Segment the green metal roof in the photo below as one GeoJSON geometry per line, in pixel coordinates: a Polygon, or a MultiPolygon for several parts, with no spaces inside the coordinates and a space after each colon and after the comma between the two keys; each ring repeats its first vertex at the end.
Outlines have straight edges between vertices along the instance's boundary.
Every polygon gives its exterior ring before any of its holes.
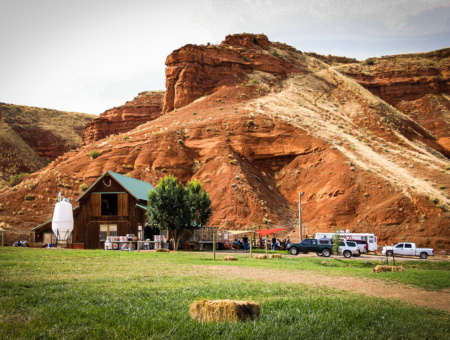
{"type": "Polygon", "coordinates": [[[149,190],[156,190],[152,185],[146,182],[127,176],[123,175],[110,171],[106,171],[90,188],[86,190],[84,194],[80,196],[77,200],[78,201],[85,195],[101,180],[108,174],[113,178],[130,194],[139,200],[143,200],[147,201],[149,190]]]}
{"type": "Polygon", "coordinates": [[[147,206],[142,205],[140,204],[136,204],[137,207],[144,210],[147,210],[147,206]]]}
{"type": "Polygon", "coordinates": [[[143,200],[147,201],[149,191],[156,189],[150,184],[146,182],[139,180],[135,179],[131,177],[119,174],[111,171],[106,171],[132,195],[139,200],[143,200]]]}
{"type": "Polygon", "coordinates": [[[49,220],[31,229],[31,231],[34,231],[52,222],[52,219],[49,220]]]}

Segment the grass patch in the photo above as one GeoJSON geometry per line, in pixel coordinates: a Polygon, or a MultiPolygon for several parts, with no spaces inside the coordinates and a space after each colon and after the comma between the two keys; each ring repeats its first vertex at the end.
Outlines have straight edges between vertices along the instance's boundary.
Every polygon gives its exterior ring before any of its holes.
{"type": "MultiPolygon", "coordinates": [[[[368,272],[371,267],[363,261],[351,261],[317,258],[286,258],[262,261],[251,260],[247,254],[240,257],[238,261],[212,261],[211,253],[158,253],[76,250],[59,250],[0,248],[0,303],[1,309],[0,338],[125,338],[146,339],[215,339],[326,338],[365,339],[402,338],[447,338],[450,331],[449,313],[413,307],[401,302],[369,297],[323,288],[309,288],[300,283],[269,283],[255,280],[218,278],[208,271],[208,265],[233,266],[245,273],[245,267],[277,268],[302,271],[311,268],[335,275],[342,269],[344,273],[361,270],[368,272]],[[242,323],[215,323],[201,324],[189,318],[189,305],[199,299],[230,299],[258,302],[261,306],[261,320],[242,323]],[[333,263],[333,268],[321,263],[333,263]]],[[[417,265],[426,271],[432,271],[431,266],[448,272],[448,265],[417,265]]]]}

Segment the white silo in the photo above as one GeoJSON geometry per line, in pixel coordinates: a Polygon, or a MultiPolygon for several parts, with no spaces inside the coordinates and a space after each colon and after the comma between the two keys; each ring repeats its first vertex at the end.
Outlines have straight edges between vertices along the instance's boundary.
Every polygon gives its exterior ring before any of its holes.
{"type": "Polygon", "coordinates": [[[67,241],[71,234],[73,230],[73,225],[74,223],[72,206],[68,199],[61,200],[61,192],[58,195],[58,201],[55,205],[52,221],[52,230],[56,237],[58,241],[67,241]]]}

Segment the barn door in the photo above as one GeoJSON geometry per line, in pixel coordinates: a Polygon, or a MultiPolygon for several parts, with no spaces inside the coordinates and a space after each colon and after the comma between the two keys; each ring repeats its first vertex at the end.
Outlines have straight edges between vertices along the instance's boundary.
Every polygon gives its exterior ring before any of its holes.
{"type": "Polygon", "coordinates": [[[126,193],[119,193],[118,196],[118,215],[121,216],[128,216],[128,194],[126,193]]]}
{"type": "Polygon", "coordinates": [[[92,193],[90,197],[91,202],[90,213],[91,216],[101,216],[101,194],[99,193],[92,193]]]}

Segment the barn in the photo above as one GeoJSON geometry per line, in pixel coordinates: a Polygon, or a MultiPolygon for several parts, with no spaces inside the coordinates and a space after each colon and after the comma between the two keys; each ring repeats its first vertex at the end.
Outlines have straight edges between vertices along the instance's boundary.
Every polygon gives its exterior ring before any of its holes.
{"type": "MultiPolygon", "coordinates": [[[[138,235],[139,226],[145,226],[148,192],[155,189],[151,184],[123,175],[111,171],[107,171],[77,199],[78,206],[73,209],[74,215],[74,229],[68,245],[74,248],[91,249],[102,249],[108,236],[124,236],[128,234],[138,235]]],[[[35,244],[52,242],[51,220],[31,229],[30,241],[35,244]]],[[[150,239],[155,233],[159,234],[159,230],[154,230],[147,227],[143,236],[150,239]]]]}

